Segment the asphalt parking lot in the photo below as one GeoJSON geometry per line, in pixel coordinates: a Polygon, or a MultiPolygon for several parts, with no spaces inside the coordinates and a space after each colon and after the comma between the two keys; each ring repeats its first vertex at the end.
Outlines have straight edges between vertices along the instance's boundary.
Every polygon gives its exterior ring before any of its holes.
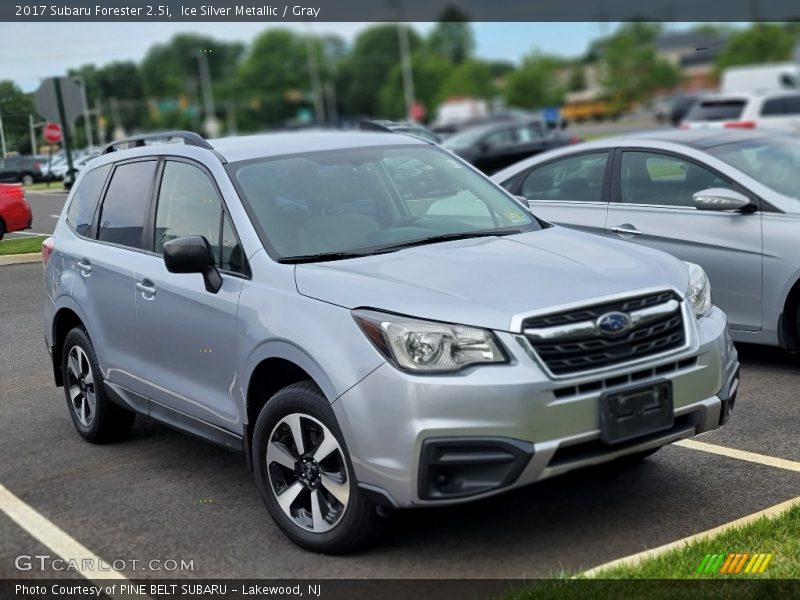
{"type": "MultiPolygon", "coordinates": [[[[104,447],[85,444],[72,429],[62,390],[54,387],[41,329],[42,271],[40,263],[0,267],[0,468],[0,484],[104,560],[191,560],[193,571],[176,573],[121,571],[129,577],[264,578],[532,578],[577,571],[691,535],[800,495],[800,473],[683,447],[669,446],[642,464],[624,471],[599,468],[571,474],[488,500],[451,508],[404,511],[388,519],[386,536],[371,549],[350,557],[326,557],[299,550],[278,531],[263,506],[242,457],[140,418],[127,442],[104,447]]],[[[726,428],[701,437],[703,442],[800,462],[798,394],[800,387],[800,360],[773,349],[741,345],[742,384],[733,419],[726,428]]],[[[64,572],[16,571],[13,560],[19,554],[53,553],[0,511],[0,578],[64,576],[64,572]]],[[[35,231],[45,232],[35,218],[35,231]]]]}

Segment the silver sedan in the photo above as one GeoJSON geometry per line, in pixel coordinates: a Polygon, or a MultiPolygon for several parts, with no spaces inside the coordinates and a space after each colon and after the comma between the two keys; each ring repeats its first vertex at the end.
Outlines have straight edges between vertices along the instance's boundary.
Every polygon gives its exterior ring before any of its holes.
{"type": "Polygon", "coordinates": [[[732,337],[737,341],[779,346],[790,351],[800,351],[800,140],[779,133],[738,130],[670,130],[597,141],[553,151],[515,164],[491,177],[513,194],[525,198],[536,215],[550,222],[657,248],[684,260],[702,265],[710,277],[715,303],[728,314],[732,337]]]}

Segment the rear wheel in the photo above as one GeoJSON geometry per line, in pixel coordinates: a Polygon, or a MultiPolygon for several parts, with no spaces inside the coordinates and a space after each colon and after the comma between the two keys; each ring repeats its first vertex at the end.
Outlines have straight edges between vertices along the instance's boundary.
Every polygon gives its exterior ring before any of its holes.
{"type": "Polygon", "coordinates": [[[4,222],[0,218],[0,240],[2,240],[4,236],[6,231],[4,222]]]}
{"type": "Polygon", "coordinates": [[[379,518],[375,507],[364,499],[353,476],[353,468],[341,432],[328,402],[316,385],[309,381],[291,385],[278,392],[267,402],[257,420],[253,438],[253,459],[257,484],[268,511],[281,530],[296,544],[310,550],[332,554],[342,554],[356,550],[370,540],[376,530],[379,518]]]}
{"type": "Polygon", "coordinates": [[[23,175],[21,179],[21,183],[26,186],[32,185],[35,181],[34,176],[27,173],[23,175]]]}
{"type": "Polygon", "coordinates": [[[102,376],[93,346],[86,331],[80,327],[75,327],[68,333],[63,344],[62,369],[66,400],[73,423],[79,434],[86,440],[93,443],[105,443],[119,440],[127,436],[135,419],[135,414],[113,403],[105,394],[102,376]]]}

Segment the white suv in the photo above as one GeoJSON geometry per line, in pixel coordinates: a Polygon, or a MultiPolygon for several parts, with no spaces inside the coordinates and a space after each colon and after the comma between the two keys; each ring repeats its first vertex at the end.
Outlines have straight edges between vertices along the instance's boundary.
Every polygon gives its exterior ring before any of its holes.
{"type": "Polygon", "coordinates": [[[800,131],[800,91],[774,91],[714,94],[705,96],[699,100],[689,112],[681,127],[685,128],[767,128],[779,130],[800,131]]]}

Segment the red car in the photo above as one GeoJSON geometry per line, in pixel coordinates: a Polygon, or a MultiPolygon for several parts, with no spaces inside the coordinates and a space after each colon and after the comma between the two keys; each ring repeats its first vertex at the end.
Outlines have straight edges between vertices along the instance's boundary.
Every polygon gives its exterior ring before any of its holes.
{"type": "Polygon", "coordinates": [[[7,233],[31,228],[32,222],[32,214],[30,206],[25,198],[22,186],[17,184],[0,184],[0,240],[7,233]]]}

